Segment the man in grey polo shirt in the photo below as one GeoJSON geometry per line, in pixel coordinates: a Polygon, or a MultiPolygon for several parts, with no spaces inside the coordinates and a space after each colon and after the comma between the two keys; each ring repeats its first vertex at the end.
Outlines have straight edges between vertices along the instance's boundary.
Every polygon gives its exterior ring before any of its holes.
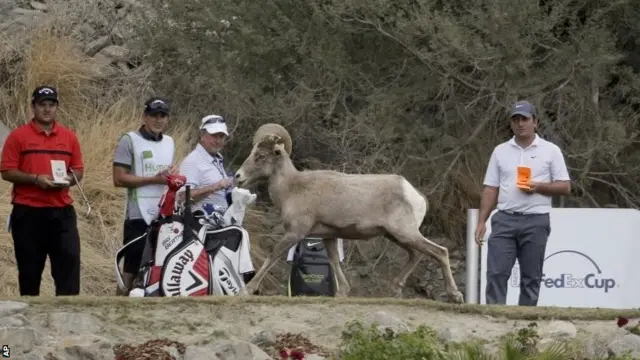
{"type": "Polygon", "coordinates": [[[498,210],[491,219],[491,232],[488,241],[486,304],[505,304],[509,277],[517,258],[520,266],[520,287],[519,306],[537,306],[538,300],[547,240],[551,230],[549,214],[552,207],[552,196],[566,195],[570,194],[570,179],[562,152],[558,146],[538,136],[536,130],[538,123],[535,107],[527,101],[519,101],[513,105],[510,114],[510,125],[514,135],[512,139],[496,146],[490,158],[484,181],[484,187],[475,238],[480,247],[486,230],[486,222],[491,212],[496,205],[498,210]],[[530,168],[530,179],[527,186],[518,186],[518,175],[517,170],[518,166],[530,168]]]}
{"type": "MultiPolygon", "coordinates": [[[[173,163],[175,147],[173,138],[163,133],[168,126],[169,112],[169,106],[167,100],[153,96],[145,102],[142,118],[143,125],[136,131],[129,132],[121,137],[115,150],[113,165],[113,182],[116,187],[126,188],[127,197],[123,233],[123,245],[141,236],[146,232],[151,222],[157,215],[159,202],[166,188],[167,177],[174,169],[173,163]]],[[[141,260],[145,245],[145,241],[139,241],[127,248],[124,255],[123,278],[125,286],[129,289],[139,269],[141,260]]],[[[127,295],[118,288],[116,295],[127,295]]]]}

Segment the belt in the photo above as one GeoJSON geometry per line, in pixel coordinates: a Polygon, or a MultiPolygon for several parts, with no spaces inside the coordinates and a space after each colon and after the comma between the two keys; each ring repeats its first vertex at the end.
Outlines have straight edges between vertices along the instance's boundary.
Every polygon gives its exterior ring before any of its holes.
{"type": "Polygon", "coordinates": [[[500,211],[511,215],[515,215],[519,216],[524,215],[529,215],[529,214],[522,212],[517,212],[509,210],[500,210],[500,211]]]}
{"type": "Polygon", "coordinates": [[[527,215],[544,215],[547,213],[531,213],[517,212],[509,210],[499,210],[499,211],[512,215],[520,216],[527,215]]]}

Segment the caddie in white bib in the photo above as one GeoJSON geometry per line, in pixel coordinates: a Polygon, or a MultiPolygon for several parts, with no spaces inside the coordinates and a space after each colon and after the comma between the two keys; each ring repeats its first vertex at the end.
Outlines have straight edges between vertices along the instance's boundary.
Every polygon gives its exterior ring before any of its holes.
{"type": "MultiPolygon", "coordinates": [[[[165,134],[160,142],[152,142],[145,139],[135,132],[131,132],[127,134],[131,137],[134,153],[134,164],[132,170],[135,175],[145,177],[151,177],[169,168],[173,162],[174,150],[174,144],[173,139],[165,134]]],[[[166,185],[148,185],[132,189],[131,193],[140,210],[142,216],[147,224],[150,224],[153,219],[157,216],[159,209],[159,202],[163,194],[166,189],[166,185]]]]}
{"type": "Polygon", "coordinates": [[[142,123],[138,130],[126,133],[120,138],[114,152],[113,169],[113,178],[114,186],[126,189],[125,214],[123,228],[123,245],[128,246],[124,254],[123,275],[123,283],[124,287],[118,286],[116,295],[127,295],[133,284],[133,280],[140,268],[146,242],[141,240],[147,232],[151,223],[157,216],[159,212],[159,203],[167,186],[165,174],[173,170],[174,150],[175,144],[172,138],[164,133],[168,126],[170,115],[169,101],[161,97],[153,96],[145,101],[141,117],[142,123]]]}

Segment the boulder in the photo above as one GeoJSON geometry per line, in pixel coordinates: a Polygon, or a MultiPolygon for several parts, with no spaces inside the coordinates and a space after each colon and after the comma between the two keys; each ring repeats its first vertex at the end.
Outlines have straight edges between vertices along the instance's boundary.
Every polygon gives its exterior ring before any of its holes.
{"type": "Polygon", "coordinates": [[[83,313],[57,312],[49,314],[48,321],[48,327],[52,330],[62,334],[78,334],[82,335],[84,334],[99,333],[101,330],[100,321],[91,314],[83,313]]]}
{"type": "MultiPolygon", "coordinates": [[[[22,302],[10,301],[0,301],[0,319],[5,317],[10,316],[17,314],[22,314],[28,309],[28,304],[22,302]]],[[[0,135],[4,133],[2,126],[6,126],[0,122],[1,126],[0,127],[0,135]]],[[[7,127],[7,134],[9,131],[7,127]]],[[[4,138],[3,141],[4,143],[4,138]]]]}
{"type": "Polygon", "coordinates": [[[640,358],[640,336],[633,334],[627,334],[617,338],[608,344],[608,351],[609,355],[614,356],[620,356],[629,351],[631,356],[634,358],[640,358]]]}
{"type": "Polygon", "coordinates": [[[234,339],[225,339],[223,340],[219,340],[212,344],[204,346],[188,346],[184,355],[184,360],[264,360],[271,360],[271,357],[257,346],[245,341],[234,339]]]}
{"type": "Polygon", "coordinates": [[[41,2],[35,1],[31,1],[30,4],[31,7],[36,10],[41,11],[47,11],[48,8],[47,5],[41,2]]]}
{"type": "Polygon", "coordinates": [[[58,360],[114,360],[114,354],[111,343],[108,339],[92,334],[88,334],[86,335],[82,335],[67,337],[58,341],[53,351],[49,352],[58,360]]]}

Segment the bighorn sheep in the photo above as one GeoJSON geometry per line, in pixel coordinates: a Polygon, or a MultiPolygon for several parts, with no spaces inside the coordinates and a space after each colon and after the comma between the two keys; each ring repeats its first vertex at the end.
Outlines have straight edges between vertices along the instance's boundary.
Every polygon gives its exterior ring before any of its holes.
{"type": "Polygon", "coordinates": [[[280,125],[269,123],[261,126],[254,135],[252,152],[235,174],[236,186],[248,188],[263,182],[267,182],[269,195],[281,214],[286,234],[275,246],[253,278],[243,291],[243,295],[253,294],[277,258],[284,255],[290,247],[307,236],[320,237],[324,239],[331,265],[337,279],[336,296],[347,296],[350,286],[340,266],[336,238],[363,240],[383,235],[408,252],[410,260],[394,280],[396,296],[401,296],[406,281],[421,258],[421,254],[430,255],[438,261],[444,277],[446,291],[452,302],[463,303],[463,297],[457,288],[452,273],[447,249],[428,240],[420,233],[419,228],[428,209],[427,199],[403,177],[395,174],[349,174],[326,170],[299,171],[293,165],[290,156],[292,149],[292,140],[286,129],[280,125]]]}

